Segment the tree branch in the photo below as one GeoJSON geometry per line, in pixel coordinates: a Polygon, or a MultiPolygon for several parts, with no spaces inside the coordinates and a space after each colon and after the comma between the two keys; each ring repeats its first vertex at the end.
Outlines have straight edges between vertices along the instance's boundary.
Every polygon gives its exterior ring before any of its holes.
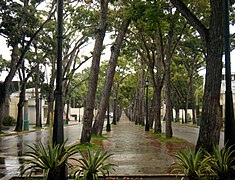
{"type": "Polygon", "coordinates": [[[181,0],[170,0],[171,2],[186,19],[187,19],[188,23],[192,25],[199,33],[204,40],[205,41],[207,42],[208,38],[208,34],[209,34],[208,30],[202,23],[188,8],[181,0]]]}

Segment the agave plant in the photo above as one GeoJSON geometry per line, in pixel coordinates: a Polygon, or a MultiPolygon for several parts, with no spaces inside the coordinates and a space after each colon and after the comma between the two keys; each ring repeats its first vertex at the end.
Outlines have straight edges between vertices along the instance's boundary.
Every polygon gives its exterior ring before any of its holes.
{"type": "Polygon", "coordinates": [[[175,154],[175,156],[179,161],[173,165],[173,172],[182,173],[187,177],[190,179],[202,179],[204,175],[209,173],[210,171],[210,167],[208,166],[208,162],[210,158],[211,157],[204,157],[204,151],[200,148],[199,150],[195,152],[189,149],[184,151],[180,151],[175,154]]]}
{"type": "Polygon", "coordinates": [[[95,151],[91,151],[88,148],[86,152],[79,151],[80,153],[81,158],[71,158],[78,162],[78,166],[74,169],[74,177],[75,175],[76,179],[80,179],[81,177],[85,180],[98,180],[98,175],[101,174],[105,177],[107,175],[109,175],[109,170],[114,169],[113,167],[117,165],[115,165],[107,162],[105,161],[113,154],[109,154],[106,152],[102,153],[101,149],[99,149],[95,151]]]}
{"type": "Polygon", "coordinates": [[[228,179],[231,177],[235,170],[235,159],[234,157],[235,151],[232,146],[228,147],[225,146],[224,148],[220,150],[218,146],[214,146],[213,149],[213,154],[206,153],[206,157],[210,158],[210,160],[208,163],[211,167],[215,174],[221,179],[228,179]]]}
{"type": "Polygon", "coordinates": [[[32,146],[28,145],[28,146],[31,150],[24,155],[30,159],[26,159],[24,163],[21,165],[20,170],[20,174],[22,177],[25,173],[27,177],[31,177],[33,173],[38,172],[38,171],[43,173],[44,177],[44,179],[56,179],[56,177],[60,174],[58,173],[63,166],[67,166],[68,165],[67,160],[70,156],[78,152],[77,149],[76,145],[65,148],[65,146],[66,140],[63,144],[59,144],[53,147],[52,145],[48,145],[46,149],[43,144],[41,142],[38,144],[34,144],[34,146],[32,146]]]}

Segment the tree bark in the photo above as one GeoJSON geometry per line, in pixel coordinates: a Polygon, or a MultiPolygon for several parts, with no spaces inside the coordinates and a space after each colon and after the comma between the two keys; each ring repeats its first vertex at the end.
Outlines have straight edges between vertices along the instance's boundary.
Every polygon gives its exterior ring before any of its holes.
{"type": "Polygon", "coordinates": [[[157,104],[156,99],[157,101],[156,96],[156,92],[154,88],[153,98],[152,96],[150,111],[149,112],[149,127],[152,128],[153,128],[153,123],[156,122],[156,110],[157,112],[156,106],[156,102],[157,104]]]}
{"type": "Polygon", "coordinates": [[[20,132],[23,130],[23,110],[25,99],[26,86],[26,82],[22,82],[21,87],[21,89],[19,101],[17,106],[18,106],[17,124],[16,125],[15,131],[20,132]]]}
{"type": "Polygon", "coordinates": [[[175,122],[179,122],[179,109],[176,105],[175,109],[176,115],[175,122]]]}
{"type": "Polygon", "coordinates": [[[93,57],[92,62],[89,80],[89,84],[88,93],[87,93],[85,102],[83,118],[83,126],[81,139],[81,143],[83,144],[89,141],[90,143],[93,118],[94,115],[93,112],[95,104],[95,98],[98,80],[99,69],[100,63],[100,59],[102,51],[103,42],[105,35],[107,23],[106,24],[107,18],[108,6],[109,0],[100,0],[100,6],[101,6],[99,22],[99,26],[97,30],[96,39],[94,47],[93,57]]]}
{"type": "Polygon", "coordinates": [[[54,89],[55,73],[56,75],[55,68],[55,59],[56,58],[52,57],[52,68],[50,80],[49,85],[48,100],[48,105],[47,120],[46,125],[50,125],[53,118],[54,101],[54,89]]]}
{"type": "MultiPolygon", "coordinates": [[[[111,48],[111,55],[107,72],[105,82],[104,88],[103,89],[101,101],[99,106],[98,113],[95,120],[92,131],[92,134],[97,135],[101,135],[102,133],[105,115],[105,113],[108,107],[109,99],[113,82],[114,77],[115,73],[115,69],[117,64],[118,57],[120,52],[120,49],[128,27],[130,22],[130,20],[124,20],[120,28],[114,44],[111,48]]],[[[115,110],[114,114],[115,116],[117,112],[115,110]]]]}
{"type": "Polygon", "coordinates": [[[171,0],[171,1],[188,21],[191,25],[195,27],[204,41],[207,49],[206,64],[206,75],[204,93],[203,99],[202,116],[200,127],[199,135],[196,147],[196,149],[203,148],[209,152],[212,152],[214,145],[219,145],[219,135],[218,131],[220,131],[219,125],[221,120],[218,109],[220,105],[220,96],[222,69],[222,63],[223,41],[223,21],[222,23],[223,17],[222,9],[223,5],[223,0],[211,0],[210,3],[211,10],[210,15],[209,28],[207,29],[201,22],[187,7],[181,0],[171,0]]]}

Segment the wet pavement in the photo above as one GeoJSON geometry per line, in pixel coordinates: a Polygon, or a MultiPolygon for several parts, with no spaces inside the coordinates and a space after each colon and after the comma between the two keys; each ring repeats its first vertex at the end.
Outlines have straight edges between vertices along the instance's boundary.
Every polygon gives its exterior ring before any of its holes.
{"type": "Polygon", "coordinates": [[[109,161],[119,166],[115,168],[115,172],[111,172],[111,174],[129,174],[145,174],[149,175],[160,174],[165,174],[170,173],[170,166],[175,162],[175,158],[173,156],[174,152],[184,149],[188,148],[192,148],[195,146],[193,144],[186,142],[164,142],[160,143],[155,140],[160,137],[155,135],[150,132],[145,132],[144,126],[137,125],[133,122],[129,121],[126,116],[122,116],[121,120],[117,124],[112,126],[112,131],[108,133],[108,139],[102,141],[102,145],[105,151],[107,151],[113,154],[109,161]]]}
{"type": "MultiPolygon", "coordinates": [[[[35,143],[42,142],[46,146],[49,142],[49,133],[50,135],[49,129],[43,129],[35,131],[34,132],[32,128],[29,130],[33,132],[25,133],[17,133],[12,130],[8,130],[5,134],[0,136],[0,178],[6,180],[10,179],[10,177],[20,174],[18,170],[20,165],[24,162],[24,153],[28,151],[30,147],[27,147],[27,145],[31,145],[31,146],[35,143]]],[[[67,144],[71,144],[77,142],[75,141],[79,141],[81,133],[80,134],[82,125],[78,123],[73,123],[73,125],[71,126],[65,126],[64,131],[64,135],[65,139],[68,139],[67,144]]]]}
{"type": "MultiPolygon", "coordinates": [[[[171,166],[175,161],[173,154],[178,151],[188,148],[194,148],[198,133],[198,128],[181,126],[173,123],[173,129],[174,135],[188,140],[188,142],[158,142],[157,140],[159,136],[154,135],[150,132],[146,132],[144,126],[137,125],[133,122],[129,121],[126,116],[122,116],[117,125],[112,125],[111,132],[105,133],[109,138],[100,142],[100,143],[105,151],[107,151],[113,154],[109,161],[119,166],[110,174],[113,175],[151,175],[168,174],[171,170],[171,166]]],[[[49,131],[44,129],[44,130],[37,131],[24,134],[13,134],[10,136],[0,136],[0,178],[5,179],[10,179],[10,177],[19,174],[18,168],[24,160],[24,153],[29,150],[26,144],[31,145],[40,141],[47,145],[49,141],[49,131]]],[[[77,123],[70,126],[65,126],[64,131],[65,139],[68,139],[67,144],[72,144],[80,140],[82,124],[77,123]]],[[[164,122],[162,128],[164,132],[164,122]]]]}

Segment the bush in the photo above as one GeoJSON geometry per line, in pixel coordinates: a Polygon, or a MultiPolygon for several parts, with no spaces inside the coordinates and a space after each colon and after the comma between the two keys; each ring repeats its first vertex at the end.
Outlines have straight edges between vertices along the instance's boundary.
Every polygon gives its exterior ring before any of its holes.
{"type": "Polygon", "coordinates": [[[32,151],[26,152],[25,156],[28,157],[22,165],[21,164],[20,170],[20,174],[22,177],[25,173],[28,179],[30,179],[33,173],[39,172],[42,171],[45,179],[51,180],[52,179],[58,179],[59,177],[59,173],[61,169],[64,166],[72,166],[71,164],[67,162],[68,158],[76,153],[77,153],[77,145],[71,146],[65,149],[65,145],[66,141],[64,143],[53,146],[52,145],[44,146],[41,142],[38,144],[34,144],[34,146],[27,145],[30,149],[32,151]]]}
{"type": "Polygon", "coordinates": [[[203,177],[204,175],[209,173],[210,171],[210,167],[208,166],[208,162],[210,159],[209,157],[205,158],[204,157],[204,152],[201,148],[197,151],[193,151],[189,149],[184,151],[177,152],[175,155],[175,156],[179,161],[175,164],[173,166],[173,172],[183,173],[184,175],[190,179],[203,179],[203,177]]]}
{"type": "Polygon", "coordinates": [[[8,116],[4,117],[3,121],[3,125],[8,126],[14,126],[16,123],[16,119],[15,119],[11,116],[8,116]]]}
{"type": "Polygon", "coordinates": [[[228,147],[225,146],[221,151],[218,146],[214,146],[213,148],[213,152],[211,154],[206,151],[201,149],[201,148],[196,152],[190,150],[182,151],[176,153],[175,156],[178,160],[178,162],[173,165],[173,172],[183,173],[184,175],[190,179],[201,179],[205,178],[206,179],[215,178],[223,180],[226,179],[233,179],[235,170],[235,159],[234,157],[235,151],[232,146],[228,147]]]}
{"type": "Polygon", "coordinates": [[[102,174],[104,178],[107,175],[109,175],[109,170],[114,169],[113,167],[117,165],[106,162],[106,160],[113,154],[108,154],[107,152],[103,153],[101,151],[101,149],[100,149],[96,151],[91,151],[88,148],[86,152],[83,152],[79,150],[79,155],[80,153],[81,158],[71,158],[74,160],[78,162],[79,163],[77,167],[75,167],[74,172],[74,177],[75,175],[76,179],[93,180],[98,180],[98,174],[102,174]]]}

